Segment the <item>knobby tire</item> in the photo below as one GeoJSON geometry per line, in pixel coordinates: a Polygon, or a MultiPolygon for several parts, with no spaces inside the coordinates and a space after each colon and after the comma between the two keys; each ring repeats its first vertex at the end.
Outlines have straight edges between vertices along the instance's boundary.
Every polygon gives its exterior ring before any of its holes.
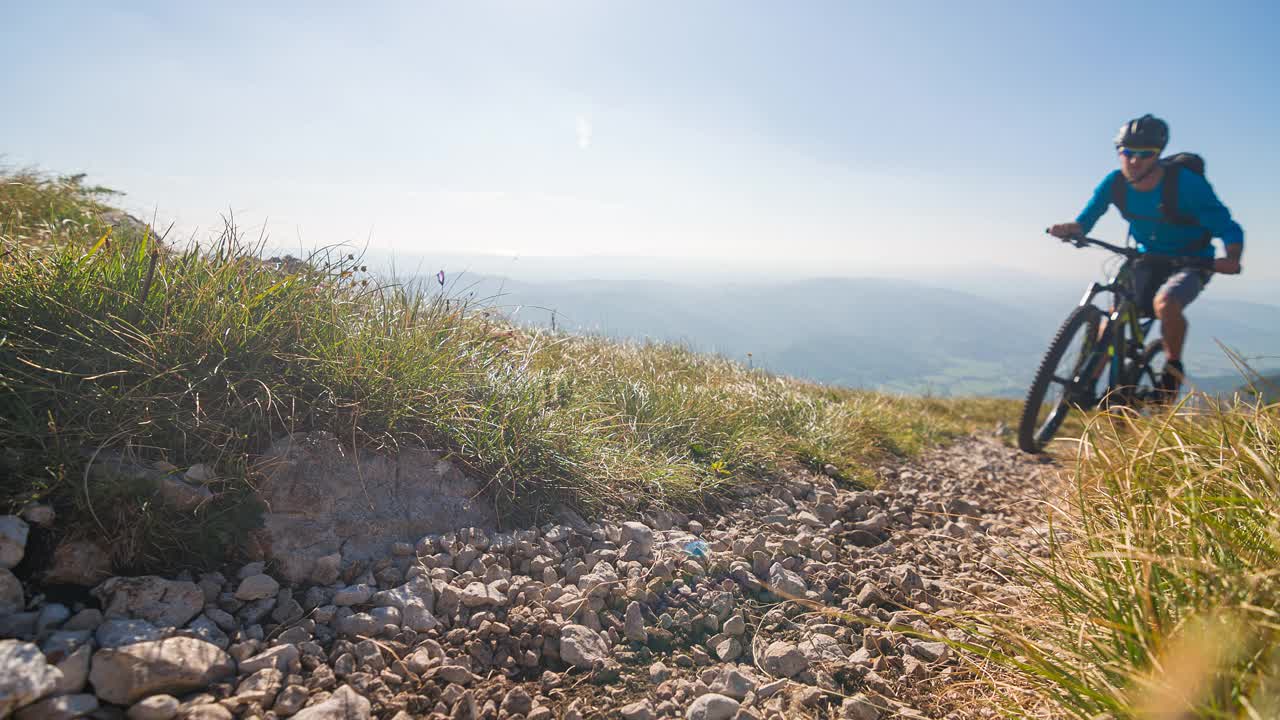
{"type": "MultiPolygon", "coordinates": [[[[1065,388],[1059,404],[1051,410],[1042,427],[1039,422],[1039,414],[1057,369],[1064,355],[1082,329],[1086,332],[1085,338],[1097,338],[1097,331],[1103,315],[1102,311],[1093,305],[1081,305],[1069,314],[1052,341],[1042,360],[1027,394],[1018,429],[1018,445],[1024,452],[1039,453],[1061,426],[1068,413],[1073,388],[1065,388]]],[[[1085,351],[1093,348],[1097,343],[1086,342],[1081,345],[1082,357],[1076,359],[1071,371],[1076,372],[1084,360],[1085,351]]]]}

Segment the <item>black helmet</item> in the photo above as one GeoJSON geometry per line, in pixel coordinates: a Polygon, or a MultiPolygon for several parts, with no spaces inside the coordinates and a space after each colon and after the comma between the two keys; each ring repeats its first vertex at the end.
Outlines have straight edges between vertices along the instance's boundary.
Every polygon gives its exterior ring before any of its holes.
{"type": "Polygon", "coordinates": [[[1146,148],[1155,148],[1162,149],[1167,145],[1169,132],[1168,126],[1164,121],[1149,114],[1130,121],[1121,127],[1114,141],[1117,147],[1146,148]]]}

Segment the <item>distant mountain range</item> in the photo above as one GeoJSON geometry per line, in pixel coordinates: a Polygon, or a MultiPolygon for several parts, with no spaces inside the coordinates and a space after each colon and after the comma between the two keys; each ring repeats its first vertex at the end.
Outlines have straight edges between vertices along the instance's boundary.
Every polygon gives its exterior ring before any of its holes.
{"type": "MultiPolygon", "coordinates": [[[[1066,313],[1078,300],[1081,288],[992,281],[984,294],[901,280],[878,278],[817,278],[776,283],[712,280],[699,284],[615,279],[535,282],[475,274],[457,280],[446,292],[501,309],[521,324],[549,327],[554,319],[557,329],[622,338],[673,341],[782,373],[831,384],[940,395],[978,394],[1016,397],[1023,394],[1043,351],[1066,313]]],[[[1239,374],[1215,339],[1245,356],[1259,370],[1280,369],[1280,306],[1215,299],[1208,293],[1190,308],[1191,340],[1185,358],[1191,378],[1215,378],[1216,385],[1239,374]]]]}
{"type": "Polygon", "coordinates": [[[1228,398],[1237,394],[1248,399],[1257,397],[1267,404],[1280,402],[1280,373],[1255,377],[1242,378],[1239,373],[1218,377],[1200,377],[1196,379],[1196,389],[1209,394],[1228,398]]]}

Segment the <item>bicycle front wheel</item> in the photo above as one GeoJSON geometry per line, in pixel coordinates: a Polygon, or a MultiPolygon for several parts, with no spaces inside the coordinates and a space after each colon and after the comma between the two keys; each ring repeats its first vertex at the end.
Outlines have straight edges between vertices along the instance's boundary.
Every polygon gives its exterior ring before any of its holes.
{"type": "Polygon", "coordinates": [[[1027,394],[1019,426],[1018,443],[1022,450],[1029,453],[1039,453],[1061,427],[1072,406],[1091,406],[1095,401],[1097,363],[1104,362],[1098,330],[1104,313],[1094,305],[1082,305],[1074,310],[1066,319],[1046,351],[1027,394]]]}

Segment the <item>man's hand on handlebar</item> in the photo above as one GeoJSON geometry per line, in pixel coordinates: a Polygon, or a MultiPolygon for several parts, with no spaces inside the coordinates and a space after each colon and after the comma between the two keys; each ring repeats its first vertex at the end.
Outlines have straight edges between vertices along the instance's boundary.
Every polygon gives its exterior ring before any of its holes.
{"type": "Polygon", "coordinates": [[[1240,260],[1228,257],[1218,258],[1213,261],[1213,272],[1221,274],[1239,274],[1241,271],[1241,265],[1240,260]]]}
{"type": "Polygon", "coordinates": [[[1217,258],[1194,256],[1166,255],[1158,253],[1141,252],[1135,248],[1119,246],[1089,237],[1085,237],[1079,224],[1075,223],[1062,223],[1046,229],[1047,233],[1079,247],[1085,247],[1091,245],[1103,248],[1140,262],[1161,262],[1168,263],[1181,267],[1191,267],[1222,274],[1239,274],[1242,269],[1240,259],[1242,248],[1241,244],[1227,245],[1227,257],[1217,258]]]}
{"type": "Polygon", "coordinates": [[[1052,225],[1046,232],[1061,239],[1066,240],[1076,239],[1082,237],[1084,233],[1082,227],[1075,222],[1052,225]]]}

